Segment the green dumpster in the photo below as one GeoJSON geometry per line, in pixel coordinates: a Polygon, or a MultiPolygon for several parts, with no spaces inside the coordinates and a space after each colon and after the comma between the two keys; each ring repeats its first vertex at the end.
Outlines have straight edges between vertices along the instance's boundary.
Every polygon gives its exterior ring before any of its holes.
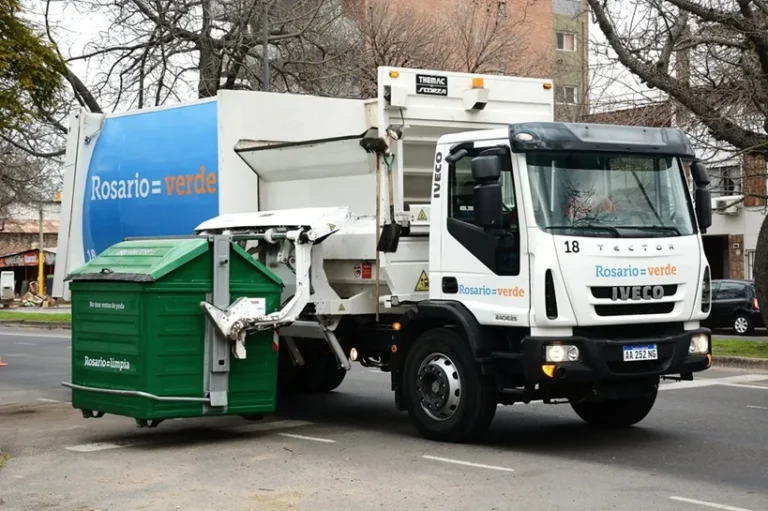
{"type": "Polygon", "coordinates": [[[72,306],[72,382],[64,384],[72,389],[72,405],[87,417],[114,414],[136,418],[140,425],[165,419],[211,415],[257,415],[275,411],[278,356],[275,333],[271,331],[253,332],[245,339],[246,357],[239,360],[231,356],[231,342],[221,337],[207,320],[201,307],[203,301],[217,301],[225,307],[243,295],[260,301],[268,314],[280,307],[282,283],[274,274],[225,236],[200,236],[184,238],[137,239],[118,243],[69,275],[72,306]]]}

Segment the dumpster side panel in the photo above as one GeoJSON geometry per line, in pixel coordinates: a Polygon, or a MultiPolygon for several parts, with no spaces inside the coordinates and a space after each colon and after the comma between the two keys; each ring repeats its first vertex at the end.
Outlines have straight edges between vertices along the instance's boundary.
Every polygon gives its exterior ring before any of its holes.
{"type": "MultiPolygon", "coordinates": [[[[211,252],[206,252],[191,261],[167,274],[159,282],[147,287],[148,298],[146,302],[145,316],[148,320],[149,342],[147,348],[148,379],[147,386],[149,392],[161,396],[190,397],[204,397],[204,352],[205,318],[200,305],[212,287],[211,252]]],[[[194,402],[167,402],[153,401],[152,406],[152,419],[200,416],[203,414],[203,404],[194,402]]]]}
{"type": "MultiPolygon", "coordinates": [[[[246,344],[247,355],[245,360],[231,360],[230,369],[228,413],[272,413],[276,407],[277,373],[278,352],[274,343],[274,331],[269,331],[252,333],[247,337],[246,344]]],[[[266,313],[274,312],[280,305],[281,285],[271,272],[253,259],[248,253],[233,244],[230,268],[230,290],[232,302],[243,296],[265,299],[266,313]]]]}
{"type": "MultiPolygon", "coordinates": [[[[118,282],[90,283],[72,282],[73,314],[71,359],[73,383],[83,386],[121,390],[133,390],[141,388],[146,375],[141,358],[142,347],[145,337],[140,315],[142,307],[142,288],[138,284],[118,282]]],[[[72,403],[75,408],[110,413],[141,415],[148,411],[142,399],[130,396],[110,395],[73,389],[72,403]]]]}

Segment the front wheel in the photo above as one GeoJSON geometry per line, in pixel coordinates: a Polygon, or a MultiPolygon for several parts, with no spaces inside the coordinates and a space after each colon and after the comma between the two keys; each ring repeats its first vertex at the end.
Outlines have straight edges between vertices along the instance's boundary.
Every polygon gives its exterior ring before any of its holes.
{"type": "Polygon", "coordinates": [[[739,314],[734,319],[733,324],[733,328],[738,335],[746,336],[751,334],[754,328],[752,322],[749,317],[745,315],[739,314]]]}
{"type": "Polygon", "coordinates": [[[571,406],[578,416],[587,423],[595,426],[611,428],[627,428],[640,422],[648,415],[654,406],[658,390],[654,390],[652,394],[647,396],[628,398],[598,402],[571,403],[571,406]]]}
{"type": "Polygon", "coordinates": [[[481,374],[466,340],[462,334],[447,328],[438,328],[424,333],[418,338],[406,357],[403,375],[403,388],[406,407],[410,417],[419,433],[428,439],[445,442],[463,442],[476,439],[486,432],[495,414],[498,397],[498,392],[493,380],[481,374]]]}

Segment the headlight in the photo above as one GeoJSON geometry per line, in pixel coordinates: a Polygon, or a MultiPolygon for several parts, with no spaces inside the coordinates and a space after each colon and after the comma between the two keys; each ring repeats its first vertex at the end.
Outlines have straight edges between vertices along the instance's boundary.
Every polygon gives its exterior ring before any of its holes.
{"type": "Polygon", "coordinates": [[[558,363],[567,361],[572,362],[578,361],[580,358],[580,351],[577,346],[573,345],[549,345],[545,347],[545,358],[547,362],[558,363]]]}
{"type": "Polygon", "coordinates": [[[709,337],[705,334],[696,334],[692,336],[691,341],[689,347],[689,353],[692,354],[701,354],[699,355],[707,354],[709,350],[709,337]]]}

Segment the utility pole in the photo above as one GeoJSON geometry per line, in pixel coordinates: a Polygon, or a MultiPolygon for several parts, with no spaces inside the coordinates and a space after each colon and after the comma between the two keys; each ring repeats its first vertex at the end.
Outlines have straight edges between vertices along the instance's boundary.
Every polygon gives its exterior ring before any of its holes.
{"type": "Polygon", "coordinates": [[[44,255],[44,214],[43,203],[42,200],[39,204],[39,237],[38,260],[38,294],[42,297],[45,293],[45,283],[44,266],[45,262],[44,255]]]}
{"type": "Polygon", "coordinates": [[[269,23],[268,16],[269,8],[273,0],[262,0],[263,9],[262,12],[262,32],[263,46],[262,50],[263,70],[263,85],[262,90],[266,91],[270,91],[270,75],[269,52],[269,45],[268,41],[269,35],[269,23]]]}

